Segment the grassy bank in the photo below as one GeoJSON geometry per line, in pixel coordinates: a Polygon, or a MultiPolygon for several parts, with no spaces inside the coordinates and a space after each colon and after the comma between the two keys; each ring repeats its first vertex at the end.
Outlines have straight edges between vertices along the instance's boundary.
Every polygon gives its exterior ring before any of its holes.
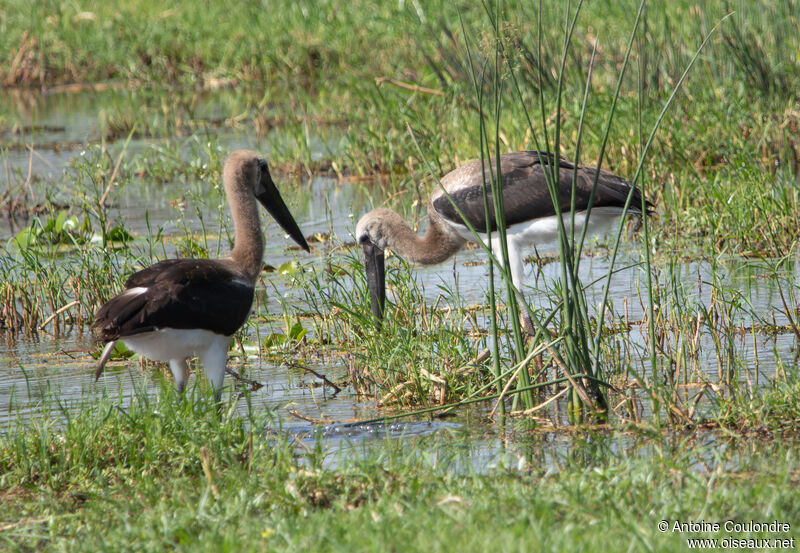
{"type": "Polygon", "coordinates": [[[658,531],[659,521],[779,521],[793,524],[799,517],[796,492],[799,465],[794,443],[711,433],[693,435],[636,433],[615,436],[585,432],[572,436],[565,451],[540,435],[507,429],[522,446],[497,466],[475,472],[467,456],[473,445],[460,433],[400,441],[391,440],[362,450],[357,444],[338,455],[338,469],[322,468],[324,449],[290,444],[265,412],[242,417],[214,410],[205,399],[190,398],[180,403],[169,390],[160,397],[138,396],[123,407],[115,400],[85,400],[83,405],[72,405],[65,423],[59,410],[23,423],[12,423],[0,440],[0,541],[10,551],[77,551],[113,549],[200,551],[342,551],[385,551],[401,547],[410,551],[487,550],[510,551],[533,548],[593,551],[624,548],[642,551],[685,551],[687,537],[793,537],[796,531],[783,535],[749,532],[684,534],[658,531]]]}

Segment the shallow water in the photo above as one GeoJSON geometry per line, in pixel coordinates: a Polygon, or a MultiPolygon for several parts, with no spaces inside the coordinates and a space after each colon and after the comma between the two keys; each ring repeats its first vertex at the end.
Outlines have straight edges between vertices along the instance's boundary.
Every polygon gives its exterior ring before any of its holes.
{"type": "MultiPolygon", "coordinates": [[[[382,411],[355,396],[346,386],[336,395],[312,374],[265,357],[249,356],[245,367],[236,359],[228,367],[266,386],[247,395],[251,408],[275,410],[277,427],[292,434],[303,447],[311,447],[321,439],[328,452],[327,463],[336,464],[339,455],[359,450],[366,453],[391,438],[435,441],[445,448],[457,435],[474,467],[535,465],[556,469],[574,457],[575,447],[592,449],[591,439],[554,434],[529,434],[514,427],[489,424],[481,407],[448,419],[363,425],[345,423],[381,416],[382,411]]],[[[726,359],[738,359],[740,378],[760,386],[784,366],[796,366],[796,339],[792,333],[769,334],[747,330],[757,324],[787,324],[778,288],[795,289],[800,275],[793,264],[777,280],[760,264],[732,258],[712,267],[708,262],[659,262],[660,280],[676,302],[709,306],[722,295],[747,307],[735,310],[732,321],[744,330],[721,346],[710,332],[700,332],[697,363],[714,382],[726,359]]],[[[75,330],[56,338],[42,332],[37,340],[15,340],[7,336],[0,348],[0,432],[5,432],[14,421],[28,418],[42,409],[41,398],[58,397],[66,408],[94,395],[108,395],[129,402],[139,388],[153,395],[170,380],[140,369],[138,361],[110,363],[99,383],[93,384],[94,362],[87,352],[94,347],[90,334],[75,330]]],[[[31,128],[17,134],[3,133],[0,142],[13,147],[0,155],[0,166],[24,180],[31,158],[35,179],[55,184],[74,158],[81,155],[86,144],[100,139],[103,111],[134,100],[126,92],[110,92],[15,99],[0,95],[0,103],[24,103],[19,116],[31,128]],[[68,148],[52,149],[57,142],[69,143],[68,148]],[[33,154],[19,145],[34,143],[33,154]]],[[[384,199],[381,189],[317,176],[284,197],[305,234],[329,234],[334,244],[350,243],[356,218],[384,199]]],[[[203,230],[191,201],[192,195],[206,195],[209,183],[179,181],[130,185],[114,194],[111,214],[136,236],[146,235],[149,229],[162,228],[166,236],[184,235],[183,223],[197,233],[203,230]],[[168,202],[186,198],[183,211],[168,202]]],[[[485,305],[488,268],[483,251],[461,251],[454,259],[437,266],[416,268],[414,274],[429,305],[450,305],[456,297],[461,305],[485,305]]],[[[640,322],[646,310],[645,280],[635,245],[625,245],[615,266],[632,266],[612,276],[609,299],[615,317],[640,322]]],[[[309,270],[321,270],[328,246],[318,245],[311,256],[286,248],[290,243],[273,222],[268,222],[265,261],[275,267],[295,258],[309,270]]],[[[547,308],[555,301],[547,292],[559,278],[556,262],[538,268],[530,263],[527,294],[534,308],[547,308]]],[[[304,308],[301,290],[287,285],[287,279],[267,277],[266,297],[259,308],[280,313],[282,300],[304,308]]],[[[227,241],[218,239],[217,229],[223,224],[222,236],[231,231],[227,213],[216,206],[204,206],[201,210],[211,253],[227,251],[227,241]]],[[[254,140],[247,132],[216,128],[209,130],[227,151],[245,146],[266,153],[275,139],[254,140]]],[[[322,353],[310,367],[335,382],[346,382],[348,370],[344,356],[322,353]]],[[[205,98],[196,109],[207,119],[225,117],[240,100],[222,93],[205,98]]],[[[609,266],[602,242],[595,246],[597,254],[583,259],[580,278],[586,283],[601,279],[609,266]]],[[[629,436],[599,439],[597,448],[609,448],[616,456],[632,450],[647,455],[648,443],[629,436]]],[[[646,366],[648,351],[643,326],[632,326],[627,355],[646,366]]],[[[126,154],[133,157],[159,143],[158,139],[133,139],[126,154]]],[[[589,305],[600,305],[603,281],[586,289],[589,305]]],[[[261,338],[284,329],[261,324],[251,332],[261,338]]],[[[6,242],[14,233],[6,220],[0,226],[0,240],[6,242]]],[[[538,252],[544,256],[555,253],[546,247],[538,252]]],[[[478,322],[488,328],[486,319],[479,315],[478,322]]]]}

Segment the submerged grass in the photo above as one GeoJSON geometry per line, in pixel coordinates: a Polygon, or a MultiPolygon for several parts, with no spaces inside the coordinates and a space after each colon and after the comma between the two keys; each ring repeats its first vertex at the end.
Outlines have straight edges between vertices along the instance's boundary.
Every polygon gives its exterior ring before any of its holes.
{"type": "MultiPolygon", "coordinates": [[[[192,161],[180,162],[184,155],[160,144],[124,159],[120,166],[105,216],[97,205],[110,181],[118,154],[92,148],[74,162],[50,203],[72,205],[68,213],[79,222],[65,245],[50,239],[22,250],[8,243],[0,267],[3,277],[3,322],[8,337],[45,333],[55,335],[85,328],[96,308],[134,269],[177,253],[218,256],[228,251],[231,227],[219,192],[211,183],[217,183],[224,151],[217,138],[204,142],[194,139],[185,142],[192,161]],[[127,225],[116,216],[116,202],[129,190],[149,182],[154,187],[173,179],[185,179],[188,208],[177,207],[175,223],[151,225],[147,235],[102,247],[102,234],[127,225]]],[[[322,350],[340,353],[351,370],[349,382],[355,392],[384,405],[440,406],[501,391],[496,372],[479,354],[490,345],[488,302],[470,306],[460,296],[457,285],[443,284],[436,290],[440,299],[430,303],[431,290],[414,277],[414,270],[403,263],[389,263],[389,285],[395,303],[382,335],[373,334],[363,271],[356,252],[334,237],[319,246],[320,261],[298,258],[306,270],[286,269],[287,275],[263,275],[268,295],[280,298],[289,282],[292,298],[269,314],[260,299],[255,315],[238,339],[237,351],[248,345],[267,356],[274,355],[274,345],[264,346],[269,334],[288,334],[297,320],[310,331],[297,345],[286,341],[278,358],[306,362],[322,350]]],[[[739,395],[753,399],[770,380],[796,365],[777,345],[796,333],[794,309],[798,292],[791,255],[784,262],[748,258],[749,269],[740,267],[736,258],[711,257],[708,264],[686,267],[677,261],[666,262],[660,245],[654,266],[655,340],[638,332],[651,324],[648,317],[631,318],[618,304],[606,306],[606,322],[601,329],[593,319],[588,323],[602,338],[598,361],[608,380],[624,392],[611,405],[622,419],[638,421],[649,411],[641,405],[641,390],[663,381],[670,384],[654,396],[667,419],[680,425],[706,416],[694,406],[715,395],[702,386],[732,385],[739,395]],[[782,290],[786,305],[777,296],[766,303],[751,295],[765,281],[769,290],[782,290]],[[654,344],[659,359],[654,369],[645,357],[654,344]],[[676,387],[694,384],[685,396],[676,387]]],[[[559,304],[559,289],[546,278],[538,280],[540,308],[545,317],[559,304]]],[[[515,367],[510,350],[501,356],[501,367],[515,367]]],[[[501,312],[498,329],[511,328],[511,320],[501,312]]],[[[641,299],[633,296],[625,304],[638,311],[641,299]]],[[[402,181],[391,184],[402,190],[402,181]]]]}
{"type": "MultiPolygon", "coordinates": [[[[178,252],[194,255],[224,255],[229,246],[231,228],[220,194],[210,183],[217,183],[224,151],[217,139],[186,141],[191,160],[180,162],[184,155],[159,144],[127,158],[121,163],[105,216],[97,204],[108,186],[117,156],[97,147],[74,161],[56,195],[48,200],[52,204],[68,202],[78,227],[64,245],[53,239],[22,249],[8,243],[3,261],[3,321],[8,335],[60,334],[85,327],[97,306],[135,269],[178,252]],[[177,224],[151,226],[148,235],[102,247],[102,233],[127,226],[115,214],[117,198],[141,182],[158,184],[175,178],[187,180],[186,197],[192,207],[177,209],[177,224]],[[220,228],[220,237],[208,235],[220,228]]],[[[695,407],[713,396],[706,386],[731,385],[732,394],[753,399],[763,385],[796,365],[778,349],[778,341],[796,333],[794,309],[798,292],[791,255],[782,262],[749,258],[750,269],[740,269],[736,258],[714,258],[694,269],[677,262],[663,262],[664,253],[656,247],[654,338],[637,333],[651,324],[648,316],[632,320],[619,306],[606,305],[606,322],[601,329],[593,319],[588,323],[602,338],[598,360],[609,382],[620,388],[612,407],[622,420],[640,421],[649,411],[641,405],[642,390],[666,381],[670,385],[648,396],[670,421],[680,425],[700,420],[707,415],[695,407]],[[754,300],[742,285],[758,287],[758,282],[768,282],[768,289],[781,290],[787,302],[754,300]],[[653,345],[659,358],[655,367],[645,360],[653,345]],[[679,386],[694,385],[687,394],[679,393],[679,386]]],[[[270,332],[287,335],[297,320],[311,332],[296,345],[287,341],[279,358],[305,362],[322,349],[340,353],[351,370],[349,382],[355,392],[385,405],[440,406],[501,391],[496,372],[479,354],[490,345],[488,305],[468,305],[448,283],[437,288],[439,299],[430,304],[431,293],[406,264],[389,263],[389,285],[395,303],[382,335],[373,334],[362,267],[356,253],[334,237],[321,245],[322,259],[310,262],[299,258],[305,270],[287,269],[287,275],[264,275],[268,293],[279,298],[286,290],[272,290],[272,282],[289,283],[293,298],[270,314],[261,307],[239,337],[237,351],[251,345],[263,355],[272,356],[275,345],[264,346],[270,332]]],[[[556,308],[560,297],[558,286],[539,278],[541,310],[545,317],[556,308]]],[[[504,368],[515,367],[510,350],[499,360],[504,368]]],[[[501,312],[498,329],[511,328],[511,320],[501,312]]],[[[647,300],[631,297],[626,304],[632,307],[647,300]]],[[[391,184],[402,190],[403,181],[391,184]]]]}

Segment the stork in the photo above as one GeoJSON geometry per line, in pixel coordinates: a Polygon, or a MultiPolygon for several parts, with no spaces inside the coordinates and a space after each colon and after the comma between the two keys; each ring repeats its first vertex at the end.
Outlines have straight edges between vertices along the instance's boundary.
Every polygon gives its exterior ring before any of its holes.
{"type": "MultiPolygon", "coordinates": [[[[500,155],[500,170],[510,272],[513,284],[521,291],[524,278],[523,255],[527,248],[555,241],[558,235],[557,215],[548,190],[546,171],[551,174],[553,164],[558,163],[558,208],[568,229],[571,220],[570,209],[572,201],[574,176],[575,231],[579,233],[587,222],[586,214],[595,178],[597,182],[588,222],[587,233],[598,233],[608,229],[622,213],[632,187],[630,182],[608,171],[592,167],[575,165],[563,157],[557,160],[552,153],[538,151],[522,151],[500,155]]],[[[483,162],[475,161],[455,169],[440,179],[441,186],[433,192],[428,203],[429,224],[425,236],[418,236],[398,214],[385,208],[374,209],[360,219],[356,227],[356,240],[362,249],[373,314],[380,325],[385,311],[385,284],[384,251],[388,248],[410,262],[423,265],[432,265],[450,258],[468,241],[475,242],[475,237],[466,222],[474,229],[482,242],[486,245],[487,225],[484,192],[488,187],[491,172],[496,171],[496,157],[483,162]]],[[[489,196],[489,225],[493,252],[500,252],[500,246],[493,204],[489,196]]],[[[641,214],[641,194],[634,186],[629,209],[630,214],[641,214]]],[[[529,335],[535,334],[532,323],[525,314],[523,323],[529,335]]]]}
{"type": "Polygon", "coordinates": [[[94,380],[99,378],[118,340],[122,341],[128,348],[152,360],[168,361],[178,392],[183,393],[187,376],[187,359],[198,355],[219,402],[224,378],[228,351],[232,336],[246,321],[253,301],[255,284],[263,265],[264,240],[256,200],[260,202],[294,241],[308,251],[308,245],[272,180],[266,161],[256,153],[248,150],[237,150],[230,154],[224,164],[223,183],[233,219],[235,236],[233,249],[228,257],[219,259],[171,259],[159,262],[133,274],[127,279],[124,290],[99,308],[92,327],[99,329],[99,339],[107,343],[100,357],[94,380]]]}

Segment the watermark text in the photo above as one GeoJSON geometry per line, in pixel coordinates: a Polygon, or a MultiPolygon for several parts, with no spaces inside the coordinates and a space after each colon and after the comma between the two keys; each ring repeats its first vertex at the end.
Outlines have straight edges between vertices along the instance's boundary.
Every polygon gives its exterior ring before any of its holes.
{"type": "Polygon", "coordinates": [[[686,535],[686,542],[689,549],[720,549],[791,550],[796,549],[796,538],[790,534],[792,527],[790,523],[776,520],[758,521],[754,520],[744,521],[729,520],[721,521],[693,520],[670,520],[666,519],[658,522],[657,527],[661,533],[678,533],[686,535]],[[692,534],[707,534],[703,538],[692,534]]]}

